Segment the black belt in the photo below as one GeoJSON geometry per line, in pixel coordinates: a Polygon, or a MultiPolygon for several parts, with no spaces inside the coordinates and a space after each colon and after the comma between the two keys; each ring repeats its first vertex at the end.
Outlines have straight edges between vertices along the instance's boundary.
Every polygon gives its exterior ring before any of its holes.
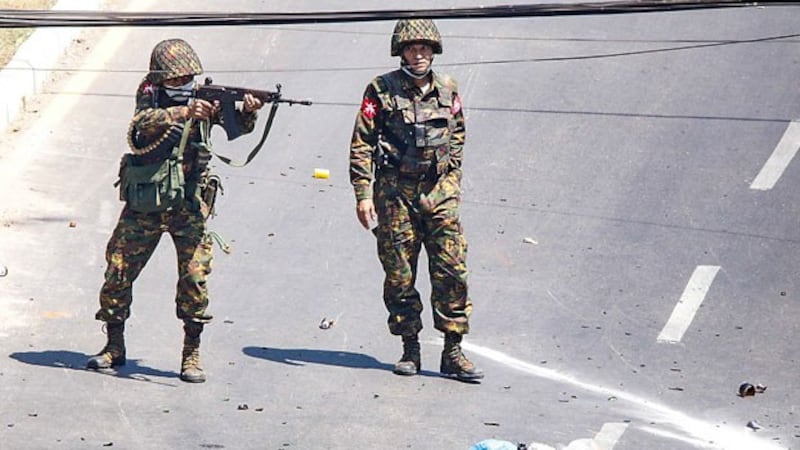
{"type": "Polygon", "coordinates": [[[436,173],[435,169],[425,172],[415,173],[401,172],[397,172],[398,179],[402,180],[419,181],[423,181],[437,178],[436,177],[436,173]]]}
{"type": "Polygon", "coordinates": [[[378,172],[380,175],[393,176],[399,180],[408,181],[419,181],[434,180],[438,178],[435,164],[428,171],[422,172],[403,172],[392,166],[381,166],[378,172]]]}

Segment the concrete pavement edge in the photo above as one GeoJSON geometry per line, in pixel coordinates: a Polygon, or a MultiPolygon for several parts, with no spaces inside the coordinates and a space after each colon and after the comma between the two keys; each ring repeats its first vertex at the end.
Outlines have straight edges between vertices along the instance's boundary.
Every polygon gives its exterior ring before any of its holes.
{"type": "MultiPolygon", "coordinates": [[[[39,93],[42,86],[51,76],[54,65],[81,31],[81,27],[53,27],[51,28],[37,28],[26,41],[22,44],[9,62],[0,72],[0,86],[7,87],[0,91],[0,133],[4,133],[8,127],[19,115],[24,109],[28,98],[39,93]]],[[[99,10],[104,0],[59,0],[54,6],[52,10],[89,11],[99,10]]]]}

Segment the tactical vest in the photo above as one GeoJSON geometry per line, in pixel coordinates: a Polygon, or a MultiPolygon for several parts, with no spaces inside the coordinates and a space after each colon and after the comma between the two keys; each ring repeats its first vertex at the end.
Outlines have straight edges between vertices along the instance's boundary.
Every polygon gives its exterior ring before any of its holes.
{"type": "Polygon", "coordinates": [[[183,156],[188,137],[190,133],[191,123],[187,123],[183,130],[180,142],[172,148],[169,157],[149,164],[142,164],[136,160],[137,155],[127,154],[123,155],[120,165],[119,178],[120,199],[126,202],[131,210],[142,213],[149,213],[166,211],[180,205],[186,198],[186,183],[183,167],[183,156]]]}
{"type": "MultiPolygon", "coordinates": [[[[131,210],[142,213],[163,212],[179,206],[188,201],[199,208],[199,200],[203,199],[209,208],[209,214],[213,214],[213,209],[217,191],[222,189],[219,178],[208,173],[207,168],[211,153],[209,135],[210,124],[206,121],[200,122],[200,141],[189,144],[189,137],[192,133],[193,120],[191,119],[184,124],[179,143],[167,138],[149,153],[137,155],[131,153],[123,155],[120,165],[119,177],[120,199],[126,202],[131,210]],[[190,149],[193,170],[187,178],[185,171],[185,152],[190,149]],[[168,150],[167,157],[159,156],[164,150],[168,150]]],[[[132,139],[132,126],[128,138],[132,139]]]]}
{"type": "Polygon", "coordinates": [[[447,171],[450,154],[450,139],[456,124],[452,110],[452,89],[435,76],[434,85],[438,91],[436,95],[428,95],[422,98],[417,98],[403,87],[403,72],[399,70],[378,77],[377,92],[382,106],[385,119],[381,127],[378,148],[380,155],[378,163],[382,168],[388,167],[397,170],[401,175],[420,176],[433,173],[440,175],[447,171]]]}

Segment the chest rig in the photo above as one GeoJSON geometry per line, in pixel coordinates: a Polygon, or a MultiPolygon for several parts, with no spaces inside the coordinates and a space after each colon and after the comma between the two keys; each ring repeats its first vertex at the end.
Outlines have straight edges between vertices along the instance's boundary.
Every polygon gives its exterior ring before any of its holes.
{"type": "MultiPolygon", "coordinates": [[[[204,199],[212,214],[217,187],[221,189],[217,176],[209,174],[208,165],[211,155],[209,121],[200,121],[196,126],[193,118],[179,126],[173,125],[166,129],[161,136],[144,143],[134,126],[138,114],[147,114],[147,111],[140,111],[131,122],[128,132],[128,143],[132,153],[123,155],[120,165],[118,185],[120,189],[120,199],[126,202],[131,210],[142,213],[164,212],[180,206],[187,202],[194,207],[200,207],[199,199],[204,199]]],[[[175,106],[182,103],[172,102],[161,94],[161,89],[157,88],[151,101],[152,108],[158,108],[161,102],[166,106],[175,106]]]]}
{"type": "Polygon", "coordinates": [[[399,69],[379,77],[377,85],[377,92],[381,105],[384,120],[381,126],[377,149],[377,162],[379,170],[394,170],[402,177],[421,179],[438,176],[447,171],[450,154],[450,141],[455,125],[452,109],[453,91],[434,75],[433,88],[426,94],[420,95],[417,89],[399,69]]]}

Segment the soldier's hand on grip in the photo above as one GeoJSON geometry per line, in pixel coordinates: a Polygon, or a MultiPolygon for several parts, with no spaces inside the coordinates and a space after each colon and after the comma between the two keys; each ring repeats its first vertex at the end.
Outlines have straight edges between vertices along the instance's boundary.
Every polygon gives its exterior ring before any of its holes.
{"type": "Polygon", "coordinates": [[[189,110],[188,113],[188,117],[195,119],[205,120],[210,118],[218,111],[219,107],[218,102],[213,103],[200,99],[194,99],[188,106],[189,110]]]}
{"type": "Polygon", "coordinates": [[[262,101],[256,97],[249,93],[245,93],[243,97],[242,108],[243,112],[252,112],[260,109],[263,105],[262,101]]]}

